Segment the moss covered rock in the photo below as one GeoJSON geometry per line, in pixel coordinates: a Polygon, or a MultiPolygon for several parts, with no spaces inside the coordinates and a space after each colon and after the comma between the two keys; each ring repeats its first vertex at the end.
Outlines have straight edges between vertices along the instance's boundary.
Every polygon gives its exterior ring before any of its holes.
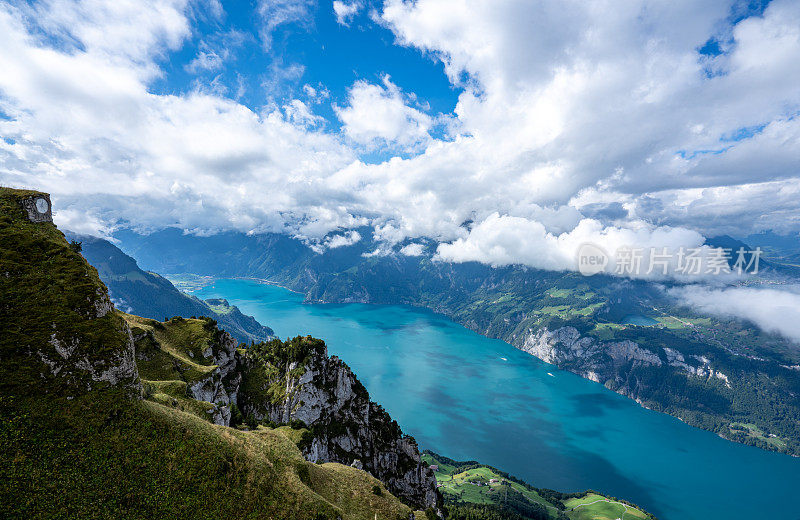
{"type": "Polygon", "coordinates": [[[115,313],[107,292],[97,273],[66,240],[52,222],[30,220],[29,212],[30,201],[46,197],[38,192],[0,188],[0,340],[0,384],[5,391],[16,393],[42,392],[72,396],[98,388],[120,390],[131,396],[137,396],[140,390],[131,334],[125,321],[115,313]]]}

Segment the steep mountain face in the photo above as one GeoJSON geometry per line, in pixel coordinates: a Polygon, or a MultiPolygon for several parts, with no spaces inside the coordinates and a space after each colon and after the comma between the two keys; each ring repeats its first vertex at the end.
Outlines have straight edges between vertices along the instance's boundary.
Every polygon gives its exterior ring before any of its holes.
{"type": "Polygon", "coordinates": [[[696,355],[686,357],[678,351],[664,346],[662,357],[650,350],[642,348],[635,342],[628,340],[616,342],[602,342],[591,336],[583,336],[573,327],[563,327],[551,331],[545,328],[529,332],[516,347],[547,362],[569,370],[595,382],[604,383],[626,395],[639,400],[644,397],[634,379],[634,386],[629,385],[623,376],[643,368],[659,369],[663,368],[670,372],[672,368],[686,375],[706,379],[715,378],[723,382],[727,388],[731,388],[730,379],[726,374],[715,369],[708,358],[696,355]]]}
{"type": "Polygon", "coordinates": [[[300,445],[307,459],[314,462],[338,462],[366,470],[383,481],[392,492],[419,508],[439,507],[434,473],[422,463],[416,442],[412,437],[403,434],[400,428],[379,405],[370,401],[368,392],[345,363],[335,356],[329,357],[324,342],[307,337],[292,340],[285,346],[276,341],[249,349],[245,358],[246,369],[239,401],[242,412],[261,421],[290,424],[298,421],[309,428],[300,445]]]}
{"type": "Polygon", "coordinates": [[[216,424],[227,426],[231,424],[232,409],[236,402],[241,376],[242,365],[236,342],[231,335],[219,329],[215,321],[209,318],[189,319],[174,317],[165,322],[125,314],[124,318],[130,326],[134,338],[137,363],[146,393],[166,396],[161,401],[197,415],[216,424]],[[166,383],[169,391],[164,393],[166,383]]]}
{"type": "Polygon", "coordinates": [[[662,360],[651,351],[641,348],[634,342],[627,340],[619,342],[600,342],[590,337],[582,337],[575,327],[563,327],[551,331],[546,328],[539,329],[526,335],[523,342],[518,348],[547,362],[563,367],[570,367],[584,377],[601,383],[619,376],[623,367],[653,366],[658,367],[662,366],[662,360]]]}
{"type": "Polygon", "coordinates": [[[154,319],[175,316],[187,318],[194,316],[207,316],[214,319],[239,342],[246,343],[265,341],[274,337],[273,331],[257,322],[253,317],[242,314],[237,307],[229,305],[227,301],[216,299],[206,303],[195,297],[188,296],[176,289],[170,281],[156,274],[140,269],[135,260],[108,241],[94,237],[66,232],[67,239],[81,242],[81,253],[98,271],[100,278],[107,287],[116,307],[132,314],[154,319]]]}
{"type": "Polygon", "coordinates": [[[439,508],[434,474],[422,463],[415,439],[403,434],[400,428],[379,405],[370,401],[367,391],[345,363],[335,357],[329,357],[324,342],[308,337],[299,337],[286,342],[275,340],[238,350],[230,335],[217,329],[214,320],[174,318],[164,323],[127,315],[136,343],[136,357],[146,390],[155,399],[226,427],[244,418],[252,426],[262,423],[272,426],[289,425],[303,430],[298,445],[306,459],[315,463],[335,462],[365,470],[382,481],[390,492],[417,508],[439,508]]]}

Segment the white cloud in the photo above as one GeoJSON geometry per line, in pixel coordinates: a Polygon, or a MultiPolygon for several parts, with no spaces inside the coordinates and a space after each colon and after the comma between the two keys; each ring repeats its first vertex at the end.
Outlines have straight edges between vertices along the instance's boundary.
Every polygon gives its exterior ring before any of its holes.
{"type": "Polygon", "coordinates": [[[210,37],[208,42],[205,38],[198,45],[198,52],[194,59],[185,67],[188,72],[195,74],[205,71],[214,72],[221,70],[227,62],[234,57],[234,51],[242,45],[249,38],[246,34],[237,30],[232,30],[215,34],[210,37]]]}
{"type": "MultiPolygon", "coordinates": [[[[354,155],[331,136],[311,130],[274,110],[258,113],[218,95],[197,92],[179,96],[150,94],[146,85],[155,66],[140,54],[133,62],[107,58],[106,50],[63,52],[43,45],[26,29],[22,17],[12,9],[0,8],[0,68],[9,73],[0,75],[0,108],[10,119],[0,120],[0,159],[2,183],[15,186],[30,185],[53,193],[56,210],[93,211],[107,220],[96,228],[99,233],[123,220],[136,226],[155,227],[173,224],[192,229],[312,229],[308,221],[321,223],[316,228],[319,237],[338,225],[349,225],[357,221],[342,208],[325,208],[331,192],[322,179],[353,160],[354,155]]],[[[157,6],[152,15],[155,20],[165,7],[157,6]]],[[[71,27],[79,35],[83,28],[71,27]]]]}
{"type": "Polygon", "coordinates": [[[344,133],[355,142],[369,146],[399,146],[403,148],[412,147],[427,142],[429,138],[429,131],[433,124],[433,119],[423,112],[408,105],[407,100],[397,86],[391,82],[389,76],[383,76],[382,85],[377,85],[362,80],[355,83],[348,91],[348,105],[344,107],[335,107],[336,113],[343,124],[344,133]]]}
{"type": "Polygon", "coordinates": [[[356,230],[351,230],[344,233],[330,235],[318,242],[312,242],[310,245],[311,249],[318,253],[322,253],[328,249],[334,249],[353,245],[361,241],[362,237],[356,230]]]}
{"type": "Polygon", "coordinates": [[[669,278],[682,280],[715,278],[719,280],[728,280],[734,277],[723,271],[712,272],[709,256],[714,254],[711,247],[704,246],[704,237],[697,232],[681,228],[659,227],[640,221],[628,223],[628,227],[605,226],[597,220],[583,219],[573,229],[559,233],[549,232],[539,221],[494,213],[472,227],[466,235],[450,243],[439,244],[435,258],[442,261],[463,262],[473,261],[499,266],[519,264],[547,270],[578,270],[578,253],[584,244],[592,244],[601,248],[610,260],[606,273],[620,275],[645,279],[662,279],[669,278]],[[695,248],[701,261],[698,269],[687,269],[685,274],[678,271],[680,264],[678,253],[682,247],[685,252],[695,248]],[[625,263],[624,250],[642,249],[635,254],[640,257],[638,267],[623,270],[625,263]]]}
{"type": "Polygon", "coordinates": [[[79,234],[93,235],[108,239],[113,231],[112,227],[108,225],[108,221],[93,212],[88,212],[72,208],[68,209],[57,210],[54,215],[54,220],[58,222],[61,228],[79,234]]]}
{"type": "Polygon", "coordinates": [[[512,192],[511,201],[523,200],[543,206],[619,202],[635,217],[699,228],[712,233],[726,228],[757,229],[783,220],[781,215],[770,218],[766,206],[743,200],[751,189],[772,194],[784,214],[800,212],[800,203],[784,187],[797,185],[800,160],[800,118],[794,117],[800,105],[800,66],[800,3],[776,0],[759,17],[748,18],[731,29],[730,53],[706,60],[696,52],[727,18],[728,2],[630,2],[612,9],[603,4],[583,3],[418,0],[414,2],[387,0],[382,15],[383,22],[396,33],[399,42],[432,53],[443,62],[452,82],[465,87],[456,109],[462,139],[433,148],[407,162],[403,170],[427,170],[428,177],[441,172],[440,158],[445,155],[456,161],[451,167],[463,172],[458,181],[470,183],[490,174],[495,184],[489,191],[475,186],[476,203],[494,191],[500,201],[495,210],[523,216],[499,195],[512,192]],[[705,212],[721,215],[713,222],[693,217],[694,190],[726,190],[741,194],[740,206],[700,197],[705,212]],[[762,131],[736,142],[723,139],[744,128],[764,126],[762,131]],[[671,191],[671,201],[652,214],[652,201],[671,191]],[[705,72],[710,60],[722,73],[710,78],[705,72]],[[770,59],[756,59],[765,52],[770,59]]]}
{"type": "Polygon", "coordinates": [[[98,0],[82,0],[73,2],[61,0],[48,0],[29,6],[22,7],[22,13],[35,18],[45,30],[69,43],[79,42],[87,52],[117,63],[149,65],[151,56],[163,54],[166,50],[176,50],[190,34],[190,25],[185,15],[189,2],[185,0],[117,0],[113,2],[98,0]]]}
{"type": "Polygon", "coordinates": [[[353,245],[361,240],[361,236],[358,232],[353,230],[340,235],[336,235],[326,238],[325,243],[326,247],[331,249],[353,245]]]}
{"type": "Polygon", "coordinates": [[[309,107],[301,100],[294,99],[284,106],[284,111],[288,120],[296,124],[304,126],[313,126],[322,122],[323,118],[312,113],[309,107]]]}
{"type": "Polygon", "coordinates": [[[200,71],[216,71],[222,68],[224,61],[219,55],[212,51],[206,52],[201,50],[196,57],[188,64],[186,68],[188,72],[196,73],[200,71]]]}
{"type": "Polygon", "coordinates": [[[273,103],[275,98],[280,98],[289,96],[295,89],[305,72],[305,66],[298,63],[283,63],[280,59],[271,61],[268,72],[263,78],[261,85],[267,94],[269,100],[273,103]]]}
{"type": "Polygon", "coordinates": [[[308,84],[304,84],[302,88],[303,92],[311,103],[317,104],[321,103],[326,100],[330,97],[330,93],[324,85],[320,85],[316,88],[308,84]]]}
{"type": "Polygon", "coordinates": [[[338,0],[334,0],[332,5],[338,23],[342,25],[348,25],[350,20],[363,8],[361,1],[357,0],[349,2],[345,2],[338,0]]]}
{"type": "Polygon", "coordinates": [[[421,256],[424,251],[424,245],[417,243],[411,243],[399,249],[400,254],[407,256],[421,256]]]}
{"type": "Polygon", "coordinates": [[[686,286],[669,291],[675,296],[687,302],[701,311],[715,315],[749,320],[765,331],[779,334],[800,344],[800,293],[783,290],[742,287],[715,289],[702,286],[686,286]]]}

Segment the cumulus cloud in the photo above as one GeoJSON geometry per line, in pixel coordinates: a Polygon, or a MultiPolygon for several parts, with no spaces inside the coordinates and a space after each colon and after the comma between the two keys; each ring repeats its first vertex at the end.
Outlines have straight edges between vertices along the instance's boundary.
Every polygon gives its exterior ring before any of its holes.
{"type": "Polygon", "coordinates": [[[731,317],[748,320],[767,332],[777,333],[800,344],[800,293],[796,292],[800,288],[794,287],[795,291],[744,287],[717,289],[701,286],[691,285],[670,290],[671,294],[685,301],[703,312],[725,317],[731,317]]]}
{"type": "Polygon", "coordinates": [[[325,246],[330,249],[353,245],[361,240],[361,235],[356,231],[352,230],[340,235],[336,235],[326,238],[325,242],[325,246]]]}
{"type": "MultiPolygon", "coordinates": [[[[450,148],[459,148],[463,171],[474,172],[485,165],[478,157],[492,153],[495,181],[520,188],[515,192],[535,203],[582,205],[619,203],[635,217],[677,225],[693,219],[693,204],[716,216],[712,221],[698,218],[688,224],[709,233],[726,226],[760,228],[781,218],[754,219],[768,213],[762,205],[745,202],[748,195],[757,191],[770,193],[777,205],[796,213],[800,208],[792,193],[798,184],[797,167],[800,162],[800,120],[795,116],[800,100],[800,68],[794,65],[800,58],[800,6],[795,2],[776,0],[759,16],[748,17],[731,27],[727,53],[705,57],[697,51],[727,23],[731,5],[725,2],[630,2],[611,11],[603,4],[577,3],[475,1],[454,3],[443,0],[387,1],[382,12],[382,21],[397,34],[398,42],[431,53],[441,59],[452,82],[465,87],[455,111],[463,134],[471,137],[451,143],[450,148]],[[705,198],[703,190],[724,190],[737,194],[736,203],[705,198]],[[670,198],[653,217],[648,211],[651,200],[670,198]],[[760,53],[769,53],[769,59],[758,60],[760,53]],[[762,129],[747,137],[749,128],[762,129]]],[[[416,169],[442,152],[435,148],[407,165],[416,169]]]]}
{"type": "Polygon", "coordinates": [[[356,82],[349,90],[347,107],[336,107],[336,114],[343,124],[344,134],[357,143],[369,146],[398,146],[406,148],[425,143],[429,138],[429,131],[433,124],[431,116],[407,104],[407,98],[393,82],[387,74],[382,79],[382,86],[361,80],[356,82]]]}
{"type": "MultiPolygon", "coordinates": [[[[800,66],[800,4],[787,0],[772,0],[760,15],[733,19],[730,2],[683,0],[668,3],[639,0],[613,6],[587,2],[386,0],[374,16],[403,44],[441,63],[459,97],[452,114],[430,115],[423,101],[385,76],[378,82],[356,80],[341,99],[331,99],[325,85],[306,85],[299,100],[292,96],[257,107],[244,106],[212,80],[188,93],[162,94],[153,85],[166,74],[160,65],[192,35],[194,20],[189,0],[122,0],[115,2],[53,0],[29,4],[0,5],[0,183],[52,191],[59,219],[72,223],[81,212],[92,215],[86,224],[103,234],[117,226],[151,227],[178,226],[193,230],[282,231],[316,241],[366,225],[386,247],[424,237],[442,242],[438,256],[454,261],[477,260],[495,264],[518,263],[554,269],[568,268],[579,240],[617,240],[628,245],[660,247],[701,243],[701,235],[764,230],[800,231],[800,66]],[[718,55],[698,52],[709,39],[725,40],[718,55]],[[319,119],[332,105],[342,129],[319,119]],[[361,160],[366,154],[399,156],[380,162],[361,160]]],[[[310,0],[261,0],[257,4],[264,44],[272,50],[273,33],[290,24],[308,27],[316,4],[310,0]]],[[[225,63],[222,46],[208,38],[195,71],[216,73],[225,63]]],[[[298,64],[265,69],[264,84],[299,83],[305,69],[298,64]]]]}
{"type": "Polygon", "coordinates": [[[344,233],[330,235],[318,242],[313,243],[310,245],[311,249],[318,253],[322,253],[328,249],[334,249],[353,245],[362,240],[361,234],[354,230],[351,230],[344,233]]]}
{"type": "Polygon", "coordinates": [[[424,252],[424,245],[417,243],[411,243],[399,249],[400,254],[407,256],[421,256],[424,252]]]}
{"type": "MultiPolygon", "coordinates": [[[[2,175],[3,184],[37,187],[54,193],[57,209],[93,211],[107,219],[100,232],[122,220],[143,228],[176,225],[191,229],[310,229],[309,224],[324,222],[327,229],[316,229],[320,237],[338,225],[350,225],[357,220],[342,208],[329,209],[318,204],[330,198],[330,189],[322,181],[327,175],[353,161],[354,155],[331,136],[308,130],[296,113],[287,116],[278,110],[256,112],[232,100],[213,94],[195,92],[180,96],[151,94],[146,86],[155,65],[140,54],[132,62],[108,57],[106,47],[66,53],[43,45],[27,28],[22,14],[12,9],[0,9],[0,68],[9,73],[0,75],[0,110],[10,117],[0,120],[2,175]],[[289,209],[287,218],[278,216],[289,209]]],[[[164,20],[167,26],[152,29],[170,41],[185,33],[182,26],[158,15],[165,9],[162,4],[151,13],[153,20],[164,20]]],[[[81,35],[80,25],[68,28],[81,35]]]]}
{"type": "Polygon", "coordinates": [[[678,280],[705,279],[730,280],[737,274],[731,272],[728,264],[714,263],[714,258],[719,258],[719,249],[704,246],[705,238],[693,230],[652,225],[641,221],[628,223],[628,227],[605,226],[595,219],[583,219],[571,230],[558,233],[549,232],[539,221],[494,213],[472,227],[466,236],[449,243],[439,244],[434,259],[455,262],[473,261],[498,266],[519,264],[541,269],[565,271],[578,269],[579,255],[587,243],[607,256],[608,264],[604,272],[634,278],[659,280],[670,278],[678,280]],[[698,260],[687,261],[689,253],[698,260]]]}

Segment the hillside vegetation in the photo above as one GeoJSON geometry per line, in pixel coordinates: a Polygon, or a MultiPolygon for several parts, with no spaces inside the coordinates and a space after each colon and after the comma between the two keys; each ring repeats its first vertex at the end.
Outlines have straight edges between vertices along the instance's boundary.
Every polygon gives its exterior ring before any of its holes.
{"type": "Polygon", "coordinates": [[[151,401],[126,402],[120,395],[108,392],[98,395],[94,393],[74,398],[3,396],[0,435],[4,463],[0,467],[0,516],[4,518],[112,518],[181,518],[371,519],[375,518],[408,519],[411,510],[385,490],[377,496],[372,489],[382,484],[365,472],[333,463],[318,465],[305,461],[295,443],[281,432],[261,427],[254,431],[245,432],[213,424],[190,413],[151,401]]]}
{"type": "Polygon", "coordinates": [[[630,520],[655,520],[654,516],[627,501],[602,495],[591,491],[576,493],[563,493],[546,489],[538,489],[498,469],[472,461],[459,462],[426,450],[423,456],[424,460],[435,469],[436,477],[447,506],[449,520],[614,520],[622,518],[630,520]]]}

